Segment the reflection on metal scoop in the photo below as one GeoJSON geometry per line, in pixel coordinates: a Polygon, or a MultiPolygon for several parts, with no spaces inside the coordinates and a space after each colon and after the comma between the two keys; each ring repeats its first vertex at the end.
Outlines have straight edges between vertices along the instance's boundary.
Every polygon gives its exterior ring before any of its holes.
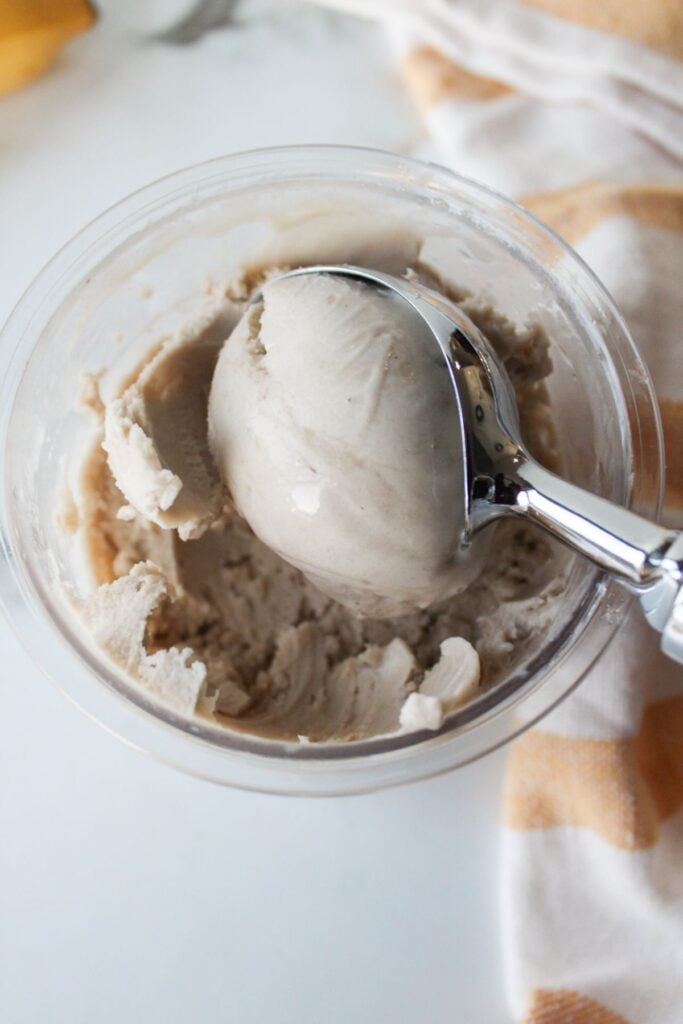
{"type": "Polygon", "coordinates": [[[505,515],[523,516],[586,556],[637,595],[649,624],[662,633],[662,649],[667,655],[683,663],[683,533],[668,530],[556,476],[531,459],[521,440],[515,397],[510,380],[485,337],[464,313],[437,293],[413,282],[358,267],[341,265],[315,265],[291,271],[280,277],[316,274],[331,274],[351,278],[393,293],[409,303],[428,326],[443,355],[451,379],[460,421],[468,500],[466,531],[463,541],[490,522],[505,515]]]}

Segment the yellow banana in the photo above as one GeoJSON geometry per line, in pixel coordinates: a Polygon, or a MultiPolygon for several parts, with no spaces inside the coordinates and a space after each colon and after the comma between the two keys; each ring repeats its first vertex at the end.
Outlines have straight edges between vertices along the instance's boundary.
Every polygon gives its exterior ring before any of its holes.
{"type": "Polygon", "coordinates": [[[94,7],[85,0],[0,0],[0,93],[15,89],[39,75],[51,65],[62,45],[72,36],[84,31],[94,22],[96,15],[94,7]]]}

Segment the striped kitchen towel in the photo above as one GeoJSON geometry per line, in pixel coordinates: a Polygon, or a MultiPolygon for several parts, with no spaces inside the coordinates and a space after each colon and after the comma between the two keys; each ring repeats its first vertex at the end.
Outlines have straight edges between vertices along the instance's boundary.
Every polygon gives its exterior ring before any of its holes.
{"type": "MultiPolygon", "coordinates": [[[[518,198],[568,240],[587,261],[615,297],[648,361],[661,404],[667,455],[666,523],[683,526],[683,4],[678,0],[363,0],[324,0],[328,5],[385,21],[408,84],[424,112],[431,157],[518,198]]],[[[644,625],[636,609],[578,691],[512,746],[505,787],[502,868],[502,919],[509,1000],[514,1020],[536,1024],[683,1024],[683,670],[659,654],[657,636],[644,625]]]]}

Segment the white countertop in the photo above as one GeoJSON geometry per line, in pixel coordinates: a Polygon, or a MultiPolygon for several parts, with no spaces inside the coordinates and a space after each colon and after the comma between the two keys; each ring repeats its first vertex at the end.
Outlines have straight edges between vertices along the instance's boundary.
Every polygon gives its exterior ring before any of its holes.
{"type": "MultiPolygon", "coordinates": [[[[371,796],[319,800],[256,796],[224,789],[182,775],[127,748],[77,711],[35,669],[5,625],[0,622],[0,714],[3,724],[0,765],[0,1020],[9,1024],[122,1024],[179,1024],[218,1021],[289,1024],[490,1024],[507,1019],[502,990],[497,914],[497,824],[503,754],[441,779],[371,796]]],[[[58,69],[29,88],[0,100],[0,214],[5,262],[0,280],[0,321],[54,249],[103,208],[141,185],[188,163],[255,146],[302,142],[334,142],[408,151],[421,140],[421,127],[380,33],[368,26],[288,3],[252,3],[243,8],[247,24],[215,32],[187,47],[152,44],[140,38],[183,7],[182,0],[109,0],[99,29],[70,46],[58,69]]]]}

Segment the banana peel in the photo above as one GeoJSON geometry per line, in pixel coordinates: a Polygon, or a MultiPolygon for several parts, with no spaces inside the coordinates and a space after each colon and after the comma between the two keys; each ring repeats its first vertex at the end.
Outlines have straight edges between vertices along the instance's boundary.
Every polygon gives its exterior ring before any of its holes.
{"type": "Polygon", "coordinates": [[[0,94],[16,89],[38,76],[50,67],[62,46],[72,37],[88,29],[96,19],[96,9],[86,0],[0,0],[0,94]]]}

